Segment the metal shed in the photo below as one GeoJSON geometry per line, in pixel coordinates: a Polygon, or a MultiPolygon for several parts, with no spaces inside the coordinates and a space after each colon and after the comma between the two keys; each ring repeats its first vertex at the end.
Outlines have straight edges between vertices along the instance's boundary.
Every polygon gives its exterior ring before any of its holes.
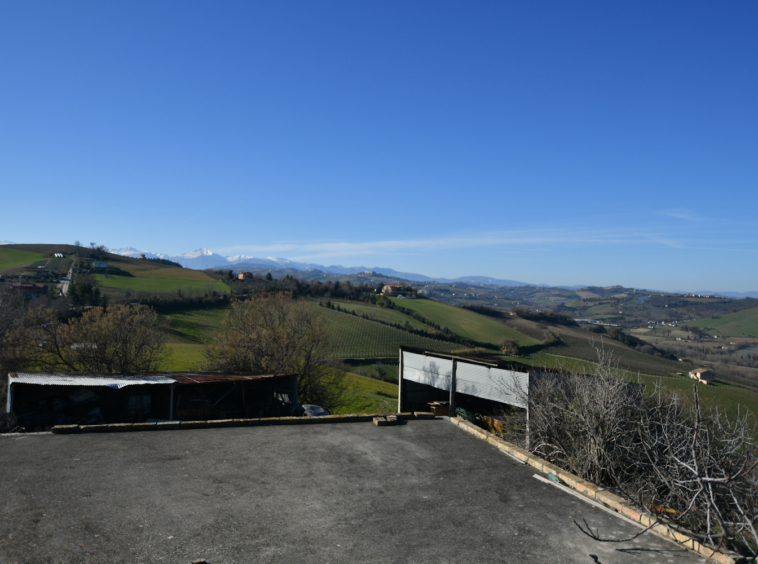
{"type": "Polygon", "coordinates": [[[20,424],[29,429],[43,429],[56,424],[79,423],[108,423],[164,420],[217,419],[290,415],[298,405],[297,374],[237,375],[196,373],[174,373],[139,375],[107,375],[10,373],[8,386],[7,411],[16,414],[20,424]]]}

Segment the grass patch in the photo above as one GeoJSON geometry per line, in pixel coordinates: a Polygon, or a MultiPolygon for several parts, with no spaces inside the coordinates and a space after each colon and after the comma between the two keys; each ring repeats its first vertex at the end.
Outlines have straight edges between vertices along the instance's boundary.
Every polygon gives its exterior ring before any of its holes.
{"type": "Polygon", "coordinates": [[[148,261],[141,261],[109,260],[108,262],[114,265],[138,278],[152,278],[213,282],[217,281],[203,271],[188,269],[160,264],[148,261]]]}
{"type": "Polygon", "coordinates": [[[172,372],[179,372],[195,370],[199,368],[205,361],[203,345],[183,343],[168,343],[167,346],[168,357],[161,367],[161,371],[172,372]]]}
{"type": "Polygon", "coordinates": [[[342,389],[347,391],[349,395],[348,404],[334,411],[335,414],[367,413],[396,413],[398,404],[398,385],[384,382],[367,377],[347,372],[341,385],[342,389]]]}
{"type": "Polygon", "coordinates": [[[503,338],[515,338],[521,346],[539,345],[539,341],[525,335],[506,325],[495,320],[469,310],[452,306],[429,299],[405,299],[391,298],[396,305],[416,311],[431,321],[447,328],[458,335],[465,338],[480,342],[498,345],[503,338]]]}
{"type": "MultiPolygon", "coordinates": [[[[366,376],[366,372],[370,378],[376,375],[375,366],[376,368],[376,363],[366,363],[354,359],[346,362],[352,372],[356,373],[362,376],[366,376]]],[[[398,380],[398,372],[399,368],[398,364],[389,364],[386,362],[381,362],[385,373],[384,377],[384,381],[393,384],[397,384],[398,380]]]]}
{"type": "Polygon", "coordinates": [[[45,259],[44,254],[16,249],[11,249],[0,247],[0,269],[12,268],[25,265],[45,259]]]}
{"type": "Polygon", "coordinates": [[[210,342],[221,326],[225,313],[230,310],[230,306],[207,309],[188,309],[161,316],[171,319],[171,332],[170,336],[171,342],[179,343],[202,344],[210,342]]]}
{"type": "Polygon", "coordinates": [[[226,285],[207,276],[205,280],[178,278],[168,278],[148,277],[144,278],[121,276],[111,276],[107,278],[102,274],[95,274],[94,277],[99,287],[124,291],[129,290],[137,292],[154,293],[162,293],[175,292],[181,290],[190,293],[208,292],[215,291],[219,293],[225,293],[229,290],[226,285]]]}
{"type": "Polygon", "coordinates": [[[690,326],[698,327],[708,332],[717,334],[721,336],[740,337],[754,337],[758,336],[758,308],[753,308],[737,312],[724,315],[715,319],[701,319],[687,324],[690,326]]]}

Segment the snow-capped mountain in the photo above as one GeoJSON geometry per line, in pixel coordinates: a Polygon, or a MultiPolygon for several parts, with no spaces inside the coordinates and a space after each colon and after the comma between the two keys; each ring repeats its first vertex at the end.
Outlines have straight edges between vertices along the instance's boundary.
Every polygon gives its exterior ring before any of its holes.
{"type": "Polygon", "coordinates": [[[158,254],[154,253],[141,251],[133,247],[129,246],[129,247],[118,249],[113,249],[109,252],[116,254],[133,258],[139,258],[143,254],[148,258],[169,258],[168,256],[162,253],[158,254]]]}
{"type": "Polygon", "coordinates": [[[418,282],[423,282],[435,280],[441,282],[465,282],[516,286],[529,285],[526,283],[509,280],[501,280],[484,277],[463,277],[455,279],[434,278],[419,274],[396,271],[390,268],[357,266],[353,267],[347,267],[340,265],[325,266],[317,264],[292,261],[284,258],[266,257],[257,257],[246,255],[224,256],[203,248],[174,256],[164,254],[141,251],[132,247],[128,247],[120,249],[112,249],[114,254],[138,258],[143,254],[148,258],[158,258],[167,259],[178,263],[186,268],[202,270],[212,268],[231,268],[237,271],[247,269],[274,269],[287,268],[301,271],[318,270],[340,274],[354,274],[367,271],[373,271],[391,277],[418,282]]]}
{"type": "Polygon", "coordinates": [[[171,260],[180,264],[184,267],[193,269],[226,268],[239,266],[253,268],[293,268],[299,270],[310,270],[311,265],[291,261],[287,259],[270,257],[262,258],[248,255],[224,256],[204,248],[173,256],[162,253],[157,253],[142,251],[130,246],[125,248],[113,249],[113,253],[138,259],[143,253],[148,258],[159,258],[171,260]]]}
{"type": "Polygon", "coordinates": [[[15,244],[14,242],[10,241],[0,241],[0,245],[6,245],[15,244]]]}

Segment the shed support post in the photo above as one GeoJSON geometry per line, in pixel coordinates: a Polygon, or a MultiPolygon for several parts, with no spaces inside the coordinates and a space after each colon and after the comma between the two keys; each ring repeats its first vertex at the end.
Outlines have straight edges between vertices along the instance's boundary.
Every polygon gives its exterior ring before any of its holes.
{"type": "Polygon", "coordinates": [[[456,383],[457,361],[454,357],[452,360],[452,368],[450,382],[449,409],[449,416],[454,418],[455,414],[455,403],[456,383]]]}
{"type": "Polygon", "coordinates": [[[399,354],[398,377],[398,413],[402,413],[404,410],[404,395],[403,391],[404,387],[403,376],[403,352],[401,348],[399,354]]]}
{"type": "Polygon", "coordinates": [[[10,380],[10,375],[9,378],[8,388],[7,399],[7,408],[6,410],[9,414],[12,410],[12,383],[10,380]]]}
{"type": "Polygon", "coordinates": [[[293,377],[292,375],[293,383],[293,408],[299,405],[299,392],[298,381],[299,375],[294,375],[293,377]]]}
{"type": "Polygon", "coordinates": [[[525,442],[526,450],[530,452],[530,419],[529,406],[531,387],[532,371],[530,370],[527,374],[527,391],[526,414],[526,435],[525,442]]]}

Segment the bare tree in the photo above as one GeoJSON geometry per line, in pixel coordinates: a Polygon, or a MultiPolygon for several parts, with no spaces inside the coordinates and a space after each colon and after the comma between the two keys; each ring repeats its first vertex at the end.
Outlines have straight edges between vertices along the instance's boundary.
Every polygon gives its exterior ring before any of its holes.
{"type": "Polygon", "coordinates": [[[758,463],[754,424],[749,413],[743,411],[732,419],[720,408],[703,409],[700,402],[697,383],[693,387],[693,401],[687,401],[681,394],[668,392],[659,386],[649,397],[638,423],[641,455],[634,457],[630,483],[623,490],[633,492],[638,504],[651,508],[654,514],[661,514],[661,507],[668,523],[695,531],[702,542],[714,548],[726,548],[755,556],[758,545],[758,463]]]}
{"type": "MultiPolygon", "coordinates": [[[[742,410],[735,418],[718,408],[703,409],[695,383],[692,401],[678,392],[667,390],[659,384],[646,394],[643,386],[629,382],[604,350],[599,350],[600,360],[592,376],[571,372],[557,373],[546,370],[532,377],[528,390],[516,389],[523,402],[528,402],[530,450],[551,462],[599,485],[611,488],[652,518],[652,525],[636,534],[640,534],[659,523],[673,530],[683,529],[694,532],[698,540],[713,548],[727,548],[743,555],[755,557],[758,553],[758,449],[754,419],[742,410]]],[[[607,539],[584,523],[578,528],[596,540],[619,542],[631,539],[607,539]]],[[[512,389],[514,384],[500,383],[512,389]]]]}
{"type": "Polygon", "coordinates": [[[30,343],[27,337],[25,324],[26,306],[25,300],[20,293],[4,288],[0,288],[0,410],[5,410],[5,396],[7,392],[7,376],[9,372],[16,371],[24,367],[28,360],[30,349],[30,343]]]}
{"type": "Polygon", "coordinates": [[[205,351],[209,369],[233,373],[273,373],[294,372],[298,374],[299,399],[303,403],[314,403],[333,411],[344,403],[345,391],[342,384],[344,373],[326,365],[332,349],[326,324],[322,316],[305,301],[296,300],[286,294],[257,295],[247,301],[235,301],[224,319],[221,330],[205,351]]]}
{"type": "Polygon", "coordinates": [[[511,337],[502,338],[499,344],[502,352],[507,355],[517,355],[519,352],[519,345],[517,340],[511,337]]]}
{"type": "Polygon", "coordinates": [[[528,396],[522,399],[529,404],[529,441],[531,450],[545,459],[595,483],[606,483],[617,475],[624,472],[623,449],[636,438],[636,429],[630,425],[641,405],[643,387],[613,376],[613,367],[607,367],[591,377],[572,372],[535,374],[530,383],[528,396]]]}
{"type": "Polygon", "coordinates": [[[32,310],[31,315],[40,346],[36,361],[45,369],[93,373],[114,373],[131,374],[157,371],[166,357],[165,344],[168,334],[168,321],[161,319],[152,308],[142,305],[117,305],[107,308],[97,307],[88,311],[79,319],[74,319],[67,323],[60,323],[49,309],[32,310]]]}

